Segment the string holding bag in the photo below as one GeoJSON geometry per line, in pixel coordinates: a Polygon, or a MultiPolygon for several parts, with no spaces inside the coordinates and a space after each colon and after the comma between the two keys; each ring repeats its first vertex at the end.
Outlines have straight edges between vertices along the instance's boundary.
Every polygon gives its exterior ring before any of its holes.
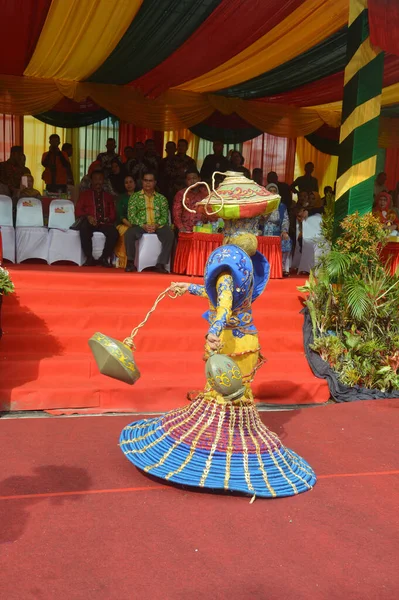
{"type": "Polygon", "coordinates": [[[136,349],[134,339],[138,332],[147,322],[150,316],[155,310],[160,302],[167,296],[174,299],[185,293],[172,285],[158,295],[152,307],[148,312],[144,320],[131,331],[130,336],[126,337],[122,342],[97,331],[89,340],[89,345],[100,372],[105,375],[132,385],[140,378],[140,372],[134,359],[133,353],[136,349]]]}

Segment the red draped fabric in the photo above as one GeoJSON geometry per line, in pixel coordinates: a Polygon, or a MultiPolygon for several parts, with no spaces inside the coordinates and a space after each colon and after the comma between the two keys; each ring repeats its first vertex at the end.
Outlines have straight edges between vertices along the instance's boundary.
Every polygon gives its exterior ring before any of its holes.
{"type": "Polygon", "coordinates": [[[296,140],[288,138],[278,137],[266,133],[244,143],[242,151],[245,160],[245,164],[252,173],[253,168],[263,168],[264,178],[269,171],[275,171],[278,175],[280,181],[291,182],[294,178],[296,140]]]}
{"type": "MultiPolygon", "coordinates": [[[[223,234],[191,233],[193,234],[180,234],[178,246],[175,258],[174,272],[182,274],[185,272],[188,275],[203,276],[206,262],[210,253],[217,248],[222,245],[223,238],[223,234]],[[176,266],[176,259],[178,252],[185,253],[186,257],[189,250],[186,271],[176,269],[185,267],[180,258],[176,266]],[[180,236],[182,236],[182,248],[179,252],[180,236]]],[[[282,278],[282,262],[281,241],[279,237],[270,237],[258,236],[258,251],[262,253],[267,259],[270,265],[270,279],[282,278]]]]}
{"type": "Polygon", "coordinates": [[[7,160],[9,157],[11,145],[23,145],[23,117],[11,115],[0,114],[0,162],[7,160]]]}
{"type": "Polygon", "coordinates": [[[141,90],[148,96],[156,97],[168,89],[181,84],[212,70],[238,54],[272,29],[300,5],[305,0],[267,0],[253,0],[246,2],[239,0],[222,0],[220,4],[196,31],[191,35],[187,41],[159,65],[130,84],[141,90]]]}
{"type": "Polygon", "coordinates": [[[267,259],[270,265],[270,279],[277,279],[282,278],[282,262],[281,239],[280,237],[274,236],[266,237],[268,236],[258,236],[258,251],[262,253],[267,259]]]}
{"type": "Polygon", "coordinates": [[[387,148],[385,156],[385,165],[384,169],[387,174],[387,181],[386,185],[389,190],[394,190],[396,187],[396,185],[399,181],[399,148],[387,148]]]}
{"type": "MultiPolygon", "coordinates": [[[[0,36],[0,73],[6,75],[22,75],[29,62],[35,48],[44,24],[49,8],[51,4],[51,0],[0,0],[1,35],[0,36]]],[[[54,32],[57,35],[61,32],[54,32]]],[[[59,42],[62,44],[62,37],[59,42]]]]}
{"type": "Polygon", "coordinates": [[[384,248],[382,252],[382,259],[384,262],[388,262],[391,274],[394,275],[399,267],[399,243],[394,242],[392,243],[388,243],[384,248]]]}
{"type": "Polygon", "coordinates": [[[127,146],[133,146],[137,142],[145,142],[146,139],[154,139],[157,153],[161,156],[163,155],[163,138],[164,136],[163,132],[155,131],[151,129],[137,127],[133,124],[120,121],[119,126],[119,152],[122,157],[123,155],[123,149],[127,146]]]}
{"type": "MultiPolygon", "coordinates": [[[[344,84],[344,71],[337,73],[283,93],[258,99],[256,101],[289,104],[294,104],[297,106],[307,106],[332,102],[342,100],[344,84]]],[[[396,83],[399,79],[399,57],[392,55],[386,55],[384,61],[384,69],[383,86],[385,87],[396,83]]]]}
{"type": "Polygon", "coordinates": [[[172,272],[179,274],[186,274],[187,266],[191,249],[192,243],[193,233],[182,233],[184,232],[178,234],[178,241],[175,253],[172,272]]]}
{"type": "Polygon", "coordinates": [[[399,4],[398,0],[368,0],[368,15],[370,31],[370,39],[372,43],[386,52],[399,55],[399,40],[398,36],[399,24],[399,4]]]}

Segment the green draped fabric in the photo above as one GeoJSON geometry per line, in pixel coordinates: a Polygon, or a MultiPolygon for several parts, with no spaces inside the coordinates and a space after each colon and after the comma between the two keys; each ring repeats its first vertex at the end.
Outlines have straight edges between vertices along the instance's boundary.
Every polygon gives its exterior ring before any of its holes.
{"type": "MultiPolygon", "coordinates": [[[[114,50],[103,64],[90,76],[89,81],[101,83],[120,84],[127,84],[157,66],[187,40],[220,3],[222,0],[144,0],[139,11],[124,35],[114,50]]],[[[204,43],[212,43],[212,40],[204,40],[204,43]]],[[[191,56],[187,56],[188,62],[191,56]]],[[[199,46],[198,52],[202,51],[199,46]]]]}
{"type": "MultiPolygon", "coordinates": [[[[282,93],[341,71],[345,68],[346,56],[347,26],[340,30],[322,42],[286,63],[259,76],[235,86],[217,92],[225,96],[252,99],[282,93]]],[[[313,105],[318,103],[316,97],[313,105]]]]}
{"type": "Polygon", "coordinates": [[[40,114],[34,115],[37,119],[45,123],[56,127],[69,128],[77,128],[91,125],[111,116],[109,112],[104,109],[95,111],[82,113],[63,112],[51,110],[40,114]]]}
{"type": "Polygon", "coordinates": [[[338,156],[339,154],[339,143],[338,139],[336,140],[325,138],[321,136],[316,133],[313,133],[306,136],[306,140],[317,149],[317,150],[326,154],[338,156]]]}
{"type": "Polygon", "coordinates": [[[190,131],[202,139],[210,141],[222,141],[226,144],[239,144],[259,136],[263,134],[261,131],[253,127],[237,129],[233,129],[219,128],[204,124],[199,124],[190,128],[190,131]]]}

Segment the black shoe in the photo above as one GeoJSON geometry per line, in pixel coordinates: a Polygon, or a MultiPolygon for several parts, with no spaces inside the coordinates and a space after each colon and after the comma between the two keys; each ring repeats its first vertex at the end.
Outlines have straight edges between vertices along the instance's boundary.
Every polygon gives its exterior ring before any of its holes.
{"type": "Polygon", "coordinates": [[[160,264],[157,264],[155,268],[155,271],[162,274],[170,274],[167,270],[164,265],[160,264]]]}
{"type": "Polygon", "coordinates": [[[137,270],[136,266],[135,266],[133,261],[127,261],[127,265],[125,269],[125,272],[137,272],[137,270]]]}
{"type": "Polygon", "coordinates": [[[283,277],[286,278],[290,277],[289,276],[289,272],[285,271],[283,273],[283,277]]]}
{"type": "Polygon", "coordinates": [[[92,257],[88,257],[83,265],[85,267],[93,267],[97,265],[97,261],[92,257]]]}
{"type": "Polygon", "coordinates": [[[112,264],[109,259],[107,259],[103,257],[102,257],[98,260],[98,264],[106,268],[112,268],[113,265],[112,264]]]}

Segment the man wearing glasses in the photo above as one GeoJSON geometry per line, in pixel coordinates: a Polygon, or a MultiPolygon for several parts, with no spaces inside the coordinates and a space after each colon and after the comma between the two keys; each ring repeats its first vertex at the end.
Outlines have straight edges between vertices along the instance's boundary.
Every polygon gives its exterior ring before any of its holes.
{"type": "Polygon", "coordinates": [[[162,245],[161,253],[158,258],[155,270],[160,273],[168,273],[166,266],[169,262],[174,240],[174,235],[169,225],[169,210],[167,198],[155,191],[156,179],[154,173],[145,173],[142,180],[143,189],[135,193],[130,197],[128,207],[128,221],[133,225],[125,232],[125,242],[127,257],[127,265],[125,269],[126,272],[134,272],[137,270],[134,264],[136,248],[136,241],[140,239],[144,233],[156,234],[162,245]]]}

